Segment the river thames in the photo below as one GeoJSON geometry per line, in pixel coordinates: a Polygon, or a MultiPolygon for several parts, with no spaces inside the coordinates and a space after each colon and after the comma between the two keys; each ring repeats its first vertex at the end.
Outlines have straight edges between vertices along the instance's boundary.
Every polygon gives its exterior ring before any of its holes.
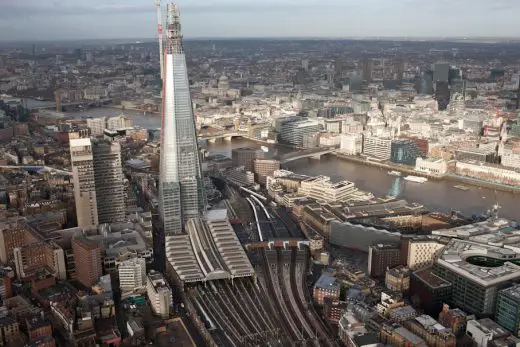
{"type": "MultiPolygon", "coordinates": [[[[520,221],[520,195],[483,188],[469,186],[469,190],[465,191],[454,188],[457,183],[452,181],[443,181],[431,180],[423,184],[415,183],[402,180],[400,197],[411,202],[418,202],[430,210],[448,213],[453,209],[461,212],[469,217],[474,214],[479,215],[492,207],[496,200],[501,207],[499,216],[520,221]]],[[[325,156],[320,160],[304,159],[287,164],[285,168],[299,174],[310,175],[321,175],[330,176],[333,181],[346,180],[354,182],[358,188],[371,192],[378,196],[385,196],[392,186],[396,178],[387,174],[387,170],[357,164],[339,159],[334,156],[325,156]]],[[[232,148],[247,147],[260,147],[257,143],[243,139],[235,139],[231,142],[219,141],[214,144],[208,144],[207,148],[210,153],[219,153],[230,157],[232,148]]],[[[139,112],[125,111],[125,115],[134,119],[134,125],[150,128],[160,128],[160,117],[156,115],[146,116],[139,112]]],[[[69,114],[72,118],[78,119],[88,116],[96,117],[105,116],[114,116],[120,114],[121,110],[100,108],[77,113],[69,114]]],[[[270,151],[285,153],[291,150],[271,148],[270,151]]]]}

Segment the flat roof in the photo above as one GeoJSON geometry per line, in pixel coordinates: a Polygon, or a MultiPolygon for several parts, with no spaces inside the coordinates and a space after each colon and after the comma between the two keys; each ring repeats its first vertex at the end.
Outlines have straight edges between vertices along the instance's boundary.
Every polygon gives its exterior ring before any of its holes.
{"type": "Polygon", "coordinates": [[[520,259],[520,254],[510,249],[464,240],[452,239],[445,247],[436,261],[439,265],[452,271],[470,280],[479,285],[486,287],[491,286],[520,278],[520,266],[509,261],[520,259]],[[470,257],[478,257],[489,258],[494,260],[503,261],[503,265],[492,267],[486,267],[482,265],[476,265],[466,261],[470,257]]]}
{"type": "Polygon", "coordinates": [[[418,336],[412,333],[412,332],[405,328],[400,326],[394,330],[396,333],[403,337],[407,340],[415,344],[427,346],[427,345],[423,339],[422,339],[418,336]]]}
{"type": "Polygon", "coordinates": [[[506,289],[502,289],[501,293],[508,296],[512,297],[517,300],[520,300],[520,285],[518,284],[506,289]]]}
{"type": "Polygon", "coordinates": [[[316,288],[330,290],[338,290],[340,289],[340,285],[332,274],[328,272],[323,272],[316,282],[315,285],[316,288]]]}
{"type": "Polygon", "coordinates": [[[468,238],[472,236],[487,234],[491,233],[495,234],[511,226],[512,222],[506,219],[489,219],[489,220],[456,227],[443,229],[432,231],[432,234],[442,236],[458,238],[468,238]]]}
{"type": "Polygon", "coordinates": [[[413,273],[416,277],[429,286],[433,288],[437,288],[446,287],[451,285],[451,283],[438,276],[432,272],[432,268],[430,267],[415,272],[413,273]]]}

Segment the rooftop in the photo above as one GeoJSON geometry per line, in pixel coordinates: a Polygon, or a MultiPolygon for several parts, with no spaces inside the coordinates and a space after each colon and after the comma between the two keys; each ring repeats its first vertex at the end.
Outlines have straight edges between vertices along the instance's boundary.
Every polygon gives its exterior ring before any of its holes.
{"type": "Polygon", "coordinates": [[[427,346],[426,345],[425,341],[405,328],[400,326],[393,331],[398,334],[404,338],[408,341],[414,344],[427,346]]]}
{"type": "Polygon", "coordinates": [[[399,307],[392,309],[391,315],[394,317],[399,316],[404,317],[408,316],[412,316],[416,314],[416,310],[411,306],[407,305],[405,306],[399,307]]]}
{"type": "Polygon", "coordinates": [[[511,334],[504,328],[489,318],[484,318],[477,321],[475,320],[468,321],[468,325],[472,325],[487,334],[488,333],[492,333],[495,338],[506,336],[511,334]]]}
{"type": "Polygon", "coordinates": [[[520,283],[509,288],[504,289],[500,292],[502,295],[506,295],[513,298],[517,300],[520,300],[520,283]]]}
{"type": "Polygon", "coordinates": [[[395,277],[401,277],[399,276],[409,275],[410,271],[410,269],[406,266],[400,265],[398,266],[387,270],[387,273],[395,277]]]}
{"type": "Polygon", "coordinates": [[[416,321],[424,327],[424,329],[428,330],[432,329],[439,333],[442,332],[446,332],[451,330],[447,328],[442,325],[429,315],[421,315],[415,318],[416,321]]]}
{"type": "Polygon", "coordinates": [[[391,249],[399,249],[399,244],[397,243],[389,243],[381,244],[383,243],[378,243],[373,245],[372,244],[371,248],[380,250],[391,249]]]}
{"type": "Polygon", "coordinates": [[[520,266],[514,263],[520,261],[520,254],[509,248],[505,248],[464,240],[452,239],[448,245],[444,248],[436,262],[441,266],[450,270],[484,287],[490,286],[509,281],[515,280],[520,278],[520,266]]]}
{"type": "Polygon", "coordinates": [[[512,222],[508,220],[504,219],[491,219],[484,221],[466,225],[453,228],[443,229],[432,231],[432,235],[436,235],[456,238],[467,239],[473,236],[488,234],[498,234],[508,230],[512,224],[512,222]]]}
{"type": "Polygon", "coordinates": [[[432,268],[430,267],[414,272],[413,274],[420,280],[425,284],[432,288],[436,289],[437,288],[447,287],[451,285],[451,283],[438,276],[432,272],[432,268]]]}
{"type": "Polygon", "coordinates": [[[343,212],[347,219],[364,218],[372,216],[407,215],[416,214],[422,214],[427,212],[423,205],[415,203],[409,203],[404,200],[392,201],[379,203],[349,206],[343,207],[343,212]]]}
{"type": "Polygon", "coordinates": [[[167,258],[182,281],[187,282],[249,276],[253,275],[254,271],[249,260],[228,219],[226,210],[212,210],[203,218],[193,219],[188,222],[187,227],[188,234],[167,236],[167,258]]]}
{"type": "Polygon", "coordinates": [[[340,285],[332,274],[328,272],[324,272],[315,283],[315,288],[330,290],[338,290],[340,289],[340,285]]]}

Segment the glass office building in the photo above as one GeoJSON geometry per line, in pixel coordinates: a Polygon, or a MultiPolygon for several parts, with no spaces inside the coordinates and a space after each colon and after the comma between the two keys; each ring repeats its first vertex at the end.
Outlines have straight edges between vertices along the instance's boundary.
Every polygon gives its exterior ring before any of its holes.
{"type": "Polygon", "coordinates": [[[394,140],[391,144],[391,161],[395,163],[410,165],[415,165],[416,159],[422,155],[421,151],[415,142],[410,140],[394,140]]]}
{"type": "Polygon", "coordinates": [[[181,234],[184,226],[188,219],[199,217],[205,206],[205,197],[203,189],[201,165],[199,156],[196,129],[191,101],[185,55],[183,50],[178,11],[172,10],[168,12],[168,27],[164,62],[162,126],[159,189],[159,211],[165,234],[181,234]]]}

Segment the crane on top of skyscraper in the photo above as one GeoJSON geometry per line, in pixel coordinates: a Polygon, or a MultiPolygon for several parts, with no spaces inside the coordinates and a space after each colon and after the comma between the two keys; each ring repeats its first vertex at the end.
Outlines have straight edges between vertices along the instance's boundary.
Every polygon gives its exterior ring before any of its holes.
{"type": "Polygon", "coordinates": [[[163,36],[163,21],[161,9],[161,0],[156,0],[155,3],[157,10],[157,31],[159,44],[160,62],[160,71],[161,79],[163,79],[164,67],[163,36]]]}

